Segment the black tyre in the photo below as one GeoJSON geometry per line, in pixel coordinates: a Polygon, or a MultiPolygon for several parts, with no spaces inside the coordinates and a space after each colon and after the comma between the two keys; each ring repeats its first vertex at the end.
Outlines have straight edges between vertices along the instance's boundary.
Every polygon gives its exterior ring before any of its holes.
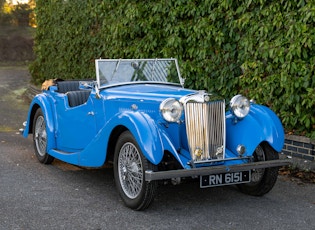
{"type": "Polygon", "coordinates": [[[41,163],[46,164],[51,164],[55,158],[47,154],[47,136],[45,119],[41,109],[39,107],[36,112],[34,117],[33,124],[33,140],[35,152],[35,154],[37,158],[41,163]]]}
{"type": "Polygon", "coordinates": [[[133,136],[129,131],[125,131],[125,132],[121,134],[117,142],[115,150],[114,163],[114,175],[116,186],[120,195],[126,206],[132,209],[137,210],[143,210],[147,208],[152,202],[154,198],[155,193],[157,189],[157,181],[149,182],[145,182],[145,170],[156,170],[156,166],[152,164],[143,156],[142,152],[133,136]]]}
{"type": "MultiPolygon", "coordinates": [[[[239,184],[238,187],[243,193],[255,196],[262,196],[267,193],[272,189],[276,182],[278,175],[278,173],[279,167],[272,167],[274,168],[270,168],[258,169],[252,170],[251,178],[251,182],[246,184],[239,184]]],[[[254,161],[256,162],[260,161],[273,160],[279,159],[279,156],[277,152],[271,147],[266,143],[261,143],[256,149],[254,155],[254,161]]]]}

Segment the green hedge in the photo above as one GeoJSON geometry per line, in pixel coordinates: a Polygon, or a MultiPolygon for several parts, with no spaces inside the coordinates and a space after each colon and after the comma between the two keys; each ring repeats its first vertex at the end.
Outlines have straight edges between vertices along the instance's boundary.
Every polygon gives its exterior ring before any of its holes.
{"type": "Polygon", "coordinates": [[[36,12],[38,25],[35,50],[37,57],[30,67],[34,83],[40,84],[44,79],[53,78],[94,78],[94,58],[141,58],[174,57],[179,59],[182,75],[186,77],[186,87],[208,90],[227,97],[240,93],[254,99],[258,102],[270,106],[280,117],[287,131],[295,131],[315,138],[315,81],[314,77],[315,49],[315,0],[297,0],[197,0],[193,1],[177,0],[146,1],[126,0],[89,0],[83,1],[47,0],[37,0],[36,12]]]}

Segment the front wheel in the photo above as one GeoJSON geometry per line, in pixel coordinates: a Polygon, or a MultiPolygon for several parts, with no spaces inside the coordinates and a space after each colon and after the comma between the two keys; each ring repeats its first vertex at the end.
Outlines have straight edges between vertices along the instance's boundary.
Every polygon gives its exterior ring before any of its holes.
{"type": "Polygon", "coordinates": [[[145,170],[155,170],[156,166],[150,163],[143,155],[136,141],[132,135],[129,131],[125,131],[125,132],[121,134],[117,142],[115,150],[114,163],[114,175],[116,186],[122,199],[127,207],[131,208],[135,210],[143,210],[147,208],[152,202],[157,188],[157,181],[149,182],[145,181],[145,170]]]}
{"type": "Polygon", "coordinates": [[[46,124],[44,116],[41,109],[39,107],[36,112],[34,117],[33,124],[33,140],[35,152],[35,154],[37,158],[41,163],[46,164],[51,164],[54,159],[54,157],[50,156],[47,152],[47,139],[46,124]]]}
{"type": "MultiPolygon", "coordinates": [[[[270,191],[273,187],[276,182],[278,176],[278,172],[279,168],[278,167],[274,167],[272,168],[268,168],[258,169],[252,170],[251,177],[251,182],[246,184],[239,184],[238,187],[243,193],[255,196],[262,196],[270,191]]],[[[256,149],[253,156],[254,156],[254,161],[256,162],[260,161],[273,160],[279,159],[279,155],[278,154],[270,145],[266,143],[261,143],[256,149]]]]}

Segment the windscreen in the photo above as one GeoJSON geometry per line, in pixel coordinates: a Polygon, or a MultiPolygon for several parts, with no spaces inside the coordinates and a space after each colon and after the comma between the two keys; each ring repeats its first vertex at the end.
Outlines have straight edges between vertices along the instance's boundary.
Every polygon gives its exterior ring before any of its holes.
{"type": "Polygon", "coordinates": [[[101,59],[96,61],[97,80],[99,81],[99,86],[109,85],[122,83],[142,81],[158,82],[181,83],[181,78],[179,73],[177,64],[176,59],[101,59]]]}

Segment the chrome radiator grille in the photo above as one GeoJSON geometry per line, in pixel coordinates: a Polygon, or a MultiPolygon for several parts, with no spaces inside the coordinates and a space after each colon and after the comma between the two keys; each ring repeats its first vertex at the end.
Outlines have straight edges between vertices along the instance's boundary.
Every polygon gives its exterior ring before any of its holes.
{"type": "Polygon", "coordinates": [[[187,102],[185,105],[185,118],[188,142],[190,150],[191,157],[195,163],[224,158],[225,142],[225,105],[224,101],[214,101],[210,102],[203,103],[195,102],[187,102]]]}

